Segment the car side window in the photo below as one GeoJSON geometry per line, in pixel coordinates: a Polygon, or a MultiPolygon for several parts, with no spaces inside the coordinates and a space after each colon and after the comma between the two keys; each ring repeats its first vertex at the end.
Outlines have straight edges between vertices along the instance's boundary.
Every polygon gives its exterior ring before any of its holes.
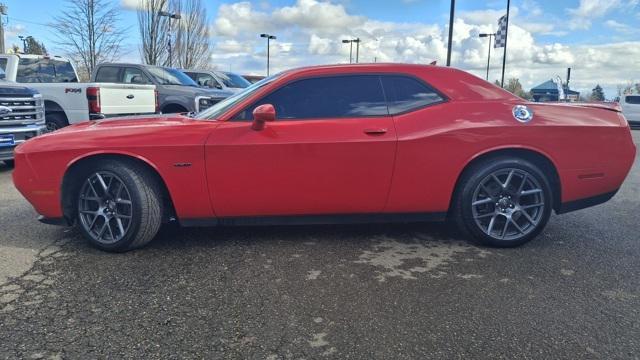
{"type": "Polygon", "coordinates": [[[258,106],[265,104],[272,104],[276,111],[276,118],[283,120],[314,119],[325,119],[374,116],[382,116],[389,115],[379,76],[375,75],[349,75],[347,76],[323,77],[304,79],[287,84],[262,98],[236,115],[233,120],[248,121],[253,119],[252,111],[258,106]]]}
{"type": "Polygon", "coordinates": [[[143,72],[140,69],[128,67],[124,69],[123,78],[123,82],[129,84],[149,84],[151,83],[143,72]]]}
{"type": "Polygon", "coordinates": [[[112,66],[103,66],[99,68],[95,78],[96,83],[97,82],[120,83],[121,81],[119,74],[120,74],[120,68],[112,66]]]}
{"type": "Polygon", "coordinates": [[[201,86],[217,87],[218,83],[211,75],[203,73],[199,73],[196,82],[201,86]]]}
{"type": "Polygon", "coordinates": [[[628,104],[633,104],[635,105],[640,104],[640,95],[629,95],[625,97],[625,102],[628,104]]]}
{"type": "Polygon", "coordinates": [[[383,75],[382,81],[388,102],[389,110],[390,114],[397,114],[413,110],[432,104],[438,103],[444,101],[443,97],[431,87],[412,77],[397,75],[383,75]]]}

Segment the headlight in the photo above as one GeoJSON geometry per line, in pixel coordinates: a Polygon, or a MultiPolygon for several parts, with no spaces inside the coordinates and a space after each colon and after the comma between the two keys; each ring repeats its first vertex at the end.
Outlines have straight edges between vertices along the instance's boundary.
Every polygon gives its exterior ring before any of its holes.
{"type": "Polygon", "coordinates": [[[196,106],[197,112],[203,111],[204,110],[210,107],[219,101],[218,99],[215,99],[207,97],[198,97],[197,100],[196,106]]]}

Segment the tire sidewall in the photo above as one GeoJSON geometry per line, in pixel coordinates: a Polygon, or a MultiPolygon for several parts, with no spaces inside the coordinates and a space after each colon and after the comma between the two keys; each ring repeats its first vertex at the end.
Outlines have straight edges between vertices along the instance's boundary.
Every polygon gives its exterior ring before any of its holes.
{"type": "Polygon", "coordinates": [[[545,227],[550,217],[553,206],[553,197],[550,184],[547,178],[537,166],[530,162],[522,159],[510,158],[496,158],[481,163],[473,167],[466,175],[461,192],[458,206],[463,223],[466,228],[471,235],[482,244],[499,247],[513,247],[521,245],[531,240],[539,234],[545,227]],[[491,237],[483,232],[477,225],[473,216],[471,204],[473,200],[473,196],[476,189],[480,182],[492,173],[498,170],[507,168],[513,168],[526,171],[537,180],[542,188],[545,204],[542,216],[536,228],[532,231],[521,238],[514,240],[502,240],[491,237]]]}
{"type": "Polygon", "coordinates": [[[92,174],[103,171],[112,173],[118,176],[126,186],[132,201],[132,217],[130,226],[127,232],[123,238],[115,243],[109,244],[101,243],[95,240],[84,227],[80,220],[79,209],[76,209],[76,223],[83,235],[89,240],[90,244],[102,250],[117,252],[129,250],[137,235],[140,229],[142,218],[142,207],[141,205],[144,200],[140,191],[137,183],[132,175],[135,171],[125,164],[119,162],[105,161],[99,165],[90,167],[82,173],[81,177],[82,181],[78,186],[77,192],[75,198],[75,203],[78,207],[80,193],[84,184],[92,174]]]}

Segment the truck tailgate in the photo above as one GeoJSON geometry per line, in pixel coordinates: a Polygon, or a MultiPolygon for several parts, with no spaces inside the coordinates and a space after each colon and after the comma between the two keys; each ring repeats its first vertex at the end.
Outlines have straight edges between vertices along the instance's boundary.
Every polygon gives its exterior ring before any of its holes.
{"type": "Polygon", "coordinates": [[[155,85],[131,85],[103,83],[90,84],[90,86],[95,86],[100,88],[100,99],[101,111],[105,116],[124,114],[137,114],[154,113],[156,109],[155,85]]]}

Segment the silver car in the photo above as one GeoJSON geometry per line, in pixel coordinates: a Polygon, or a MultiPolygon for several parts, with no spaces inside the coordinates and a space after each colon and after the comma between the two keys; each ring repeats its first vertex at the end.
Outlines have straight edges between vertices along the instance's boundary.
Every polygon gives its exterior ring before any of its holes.
{"type": "Polygon", "coordinates": [[[252,84],[240,75],[230,72],[203,70],[182,70],[185,74],[195,81],[199,85],[203,87],[211,88],[229,91],[235,93],[240,92],[252,84]]]}

